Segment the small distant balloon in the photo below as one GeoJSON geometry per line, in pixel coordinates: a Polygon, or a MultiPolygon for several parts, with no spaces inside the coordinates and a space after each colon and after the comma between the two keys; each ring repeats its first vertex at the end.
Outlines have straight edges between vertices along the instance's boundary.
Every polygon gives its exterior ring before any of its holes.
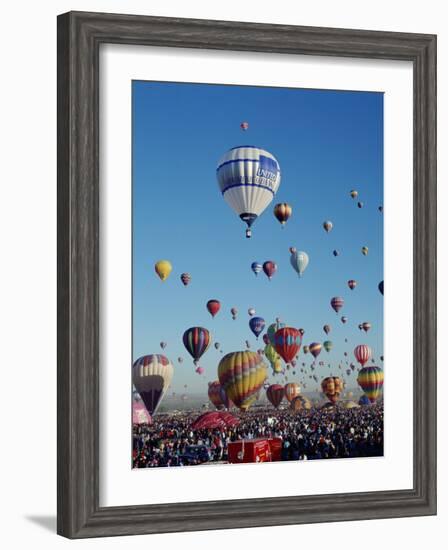
{"type": "Polygon", "coordinates": [[[182,282],[184,286],[188,286],[188,285],[191,281],[191,277],[189,273],[182,273],[180,277],[181,281],[182,282]]]}
{"type": "Polygon", "coordinates": [[[277,269],[277,265],[275,262],[271,261],[265,261],[263,265],[263,270],[270,281],[275,273],[276,273],[277,269]]]}
{"type": "Polygon", "coordinates": [[[168,344],[164,341],[161,341],[160,344],[161,349],[165,349],[167,345],[168,344]]]}
{"type": "Polygon", "coordinates": [[[232,316],[232,319],[235,320],[236,320],[238,312],[238,309],[234,307],[232,307],[230,311],[232,316]]]}
{"type": "Polygon", "coordinates": [[[259,317],[252,317],[249,322],[249,326],[251,330],[258,340],[259,335],[263,332],[263,331],[265,327],[265,321],[263,318],[259,317]]]}
{"type": "Polygon", "coordinates": [[[360,202],[357,203],[358,208],[361,208],[359,209],[363,208],[364,204],[364,203],[360,201],[360,202]]]}
{"type": "Polygon", "coordinates": [[[370,329],[372,326],[370,322],[363,322],[362,325],[362,329],[367,333],[370,329]]]}
{"type": "Polygon", "coordinates": [[[384,281],[382,281],[378,284],[378,288],[381,294],[384,295],[384,281]]]}
{"type": "Polygon", "coordinates": [[[332,230],[333,226],[333,223],[329,220],[323,222],[323,226],[324,230],[328,233],[332,230]]]}
{"type": "Polygon", "coordinates": [[[280,223],[283,227],[291,216],[292,214],[292,207],[287,203],[279,203],[275,205],[273,213],[276,218],[280,223]]]}
{"type": "Polygon", "coordinates": [[[255,315],[256,311],[254,308],[253,308],[249,308],[248,311],[249,316],[253,317],[251,316],[255,315]]]}
{"type": "Polygon", "coordinates": [[[162,281],[162,282],[166,280],[170,274],[172,270],[172,266],[170,262],[167,260],[161,260],[155,263],[155,270],[157,274],[162,281]]]}
{"type": "Polygon", "coordinates": [[[298,250],[294,247],[289,247],[289,251],[292,255],[293,254],[298,250]]]}
{"type": "Polygon", "coordinates": [[[249,127],[249,123],[246,121],[242,121],[244,122],[241,122],[240,126],[241,130],[246,131],[247,131],[249,127]]]}
{"type": "Polygon", "coordinates": [[[307,253],[303,251],[297,251],[291,254],[290,261],[291,265],[296,272],[301,277],[307,267],[309,262],[309,258],[307,253]]]}
{"type": "Polygon", "coordinates": [[[348,284],[349,288],[353,291],[357,284],[358,283],[354,280],[349,280],[347,284],[348,284]]]}
{"type": "Polygon", "coordinates": [[[348,320],[348,318],[346,316],[342,316],[341,319],[341,321],[344,325],[348,320]]]}
{"type": "Polygon", "coordinates": [[[355,190],[351,190],[350,193],[351,198],[356,199],[358,196],[358,192],[355,190]]]}
{"type": "Polygon", "coordinates": [[[366,256],[368,255],[368,251],[369,251],[368,247],[364,246],[363,246],[361,250],[362,254],[366,256]]]}
{"type": "Polygon", "coordinates": [[[256,277],[262,270],[262,264],[258,262],[253,262],[251,265],[251,269],[255,275],[256,277]]]}
{"type": "Polygon", "coordinates": [[[379,212],[382,213],[383,211],[383,206],[380,205],[378,208],[379,212]]]}
{"type": "Polygon", "coordinates": [[[331,330],[331,326],[327,324],[323,326],[323,328],[324,332],[328,335],[331,330]]]}
{"type": "Polygon", "coordinates": [[[207,309],[213,318],[214,317],[215,317],[218,312],[219,312],[221,305],[219,301],[215,299],[213,299],[208,301],[206,305],[207,309]]]}
{"type": "Polygon", "coordinates": [[[330,302],[331,306],[337,314],[344,305],[344,301],[342,297],[333,297],[330,302]]]}
{"type": "Polygon", "coordinates": [[[338,250],[334,249],[336,250],[333,250],[333,256],[336,257],[340,255],[338,254],[340,254],[338,250]]]}

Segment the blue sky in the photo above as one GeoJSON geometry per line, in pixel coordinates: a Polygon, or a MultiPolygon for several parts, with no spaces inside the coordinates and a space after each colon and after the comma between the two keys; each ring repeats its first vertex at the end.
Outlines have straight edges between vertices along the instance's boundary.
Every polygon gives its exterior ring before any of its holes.
{"type": "MultiPolygon", "coordinates": [[[[249,328],[247,308],[251,307],[270,324],[277,316],[289,325],[306,329],[303,344],[330,339],[334,346],[330,354],[323,350],[318,358],[332,365],[316,368],[316,375],[342,374],[337,365],[342,361],[354,361],[353,350],[357,344],[366,343],[372,347],[378,365],[383,351],[383,298],[376,287],[383,276],[383,218],[377,207],[383,204],[383,95],[378,93],[150,82],[134,81],[133,86],[133,360],[144,354],[161,353],[160,340],[169,343],[164,352],[176,366],[172,389],[179,392],[186,383],[192,392],[207,392],[207,382],[217,378],[217,366],[223,354],[211,347],[199,362],[205,369],[205,376],[195,374],[192,360],[182,344],[183,330],[196,325],[208,328],[225,353],[245,349],[245,339],[249,340],[254,350],[264,346],[261,337],[258,343],[249,328]],[[215,178],[218,159],[230,148],[248,144],[266,149],[278,159],[282,173],[282,180],[276,198],[254,224],[252,239],[245,239],[245,225],[222,198],[215,178]],[[289,246],[308,252],[310,263],[301,280],[289,264],[289,246]],[[250,268],[252,261],[275,260],[279,270],[270,282],[262,272],[256,278],[250,268]],[[293,206],[293,214],[283,230],[271,212],[276,202],[287,202],[293,206]],[[170,259],[174,270],[163,284],[154,272],[154,263],[160,259],[170,259]],[[213,320],[205,307],[211,297],[221,301],[221,310],[213,320]],[[338,317],[329,305],[332,296],[342,296],[346,304],[338,317]],[[349,195],[350,189],[356,189],[364,206],[361,210],[349,195]],[[180,281],[181,272],[189,272],[193,279],[187,288],[180,281]],[[358,324],[369,320],[373,326],[368,334],[359,331],[358,324]],[[324,220],[333,221],[333,230],[328,234],[321,228],[324,220]],[[232,320],[229,309],[234,306],[240,311],[237,320],[232,320]],[[327,338],[322,329],[323,324],[331,324],[332,330],[327,338]],[[359,283],[353,292],[347,286],[349,278],[359,283]],[[243,120],[251,125],[246,133],[239,128],[243,120]],[[368,257],[360,254],[363,245],[370,247],[368,257]],[[343,314],[349,318],[344,326],[339,319],[343,314]],[[337,258],[332,255],[334,248],[341,252],[337,258]],[[178,356],[185,358],[181,365],[177,361],[178,356]]],[[[309,365],[312,358],[301,351],[299,365],[304,361],[309,365]]],[[[356,385],[354,375],[346,378],[349,387],[356,385]]],[[[288,374],[289,381],[301,379],[298,368],[297,375],[288,374]]],[[[317,385],[307,379],[309,390],[317,385]]]]}

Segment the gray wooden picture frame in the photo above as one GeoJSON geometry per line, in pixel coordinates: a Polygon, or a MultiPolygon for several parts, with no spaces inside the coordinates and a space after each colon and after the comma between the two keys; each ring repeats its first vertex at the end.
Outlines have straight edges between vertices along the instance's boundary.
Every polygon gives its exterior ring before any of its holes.
{"type": "Polygon", "coordinates": [[[58,497],[57,533],[73,538],[232,528],[427,515],[436,514],[436,36],[430,35],[352,30],[124,15],[71,12],[58,16],[58,497]],[[413,385],[414,389],[413,446],[414,481],[412,489],[361,493],[285,497],[222,501],[110,507],[99,507],[99,154],[99,47],[105,43],[126,44],[335,56],[371,59],[407,60],[413,63],[414,140],[413,227],[414,277],[414,344],[413,385]]]}

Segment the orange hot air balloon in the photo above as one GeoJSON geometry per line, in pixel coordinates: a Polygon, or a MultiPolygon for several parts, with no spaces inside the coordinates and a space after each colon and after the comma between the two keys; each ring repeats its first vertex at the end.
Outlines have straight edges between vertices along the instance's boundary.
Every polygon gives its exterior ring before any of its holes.
{"type": "Polygon", "coordinates": [[[322,380],[321,385],[322,392],[324,393],[330,402],[330,403],[335,404],[339,399],[342,392],[344,388],[344,383],[342,379],[338,377],[327,377],[322,380]]]}
{"type": "Polygon", "coordinates": [[[295,397],[296,397],[301,394],[300,393],[301,389],[299,385],[299,384],[292,382],[285,385],[285,396],[287,400],[291,403],[295,397]]]}

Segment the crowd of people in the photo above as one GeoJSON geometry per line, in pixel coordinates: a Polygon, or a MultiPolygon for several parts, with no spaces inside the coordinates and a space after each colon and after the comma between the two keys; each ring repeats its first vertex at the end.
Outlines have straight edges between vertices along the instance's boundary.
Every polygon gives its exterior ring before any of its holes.
{"type": "Polygon", "coordinates": [[[228,429],[192,430],[192,424],[199,413],[179,413],[175,415],[156,415],[152,424],[134,424],[133,429],[133,468],[163,467],[193,465],[208,462],[224,462],[228,460],[227,450],[228,442],[258,438],[280,438],[282,442],[281,460],[312,460],[317,459],[383,456],[383,407],[379,405],[371,405],[366,407],[349,409],[335,408],[314,409],[295,412],[288,410],[275,410],[270,408],[242,413],[234,413],[240,420],[239,425],[228,429]]]}

